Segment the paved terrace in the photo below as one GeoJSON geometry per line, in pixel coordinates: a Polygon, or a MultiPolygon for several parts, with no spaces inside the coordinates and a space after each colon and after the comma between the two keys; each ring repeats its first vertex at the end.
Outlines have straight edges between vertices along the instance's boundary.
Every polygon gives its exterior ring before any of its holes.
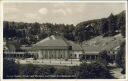
{"type": "Polygon", "coordinates": [[[19,59],[15,61],[17,62],[15,63],[24,64],[30,64],[43,65],[56,65],[69,66],[79,66],[81,62],[80,61],[75,59],[76,60],[72,59],[71,61],[71,59],[67,61],[58,59],[57,60],[53,59],[50,60],[49,58],[49,60],[45,59],[38,60],[24,59],[26,60],[19,59]]]}

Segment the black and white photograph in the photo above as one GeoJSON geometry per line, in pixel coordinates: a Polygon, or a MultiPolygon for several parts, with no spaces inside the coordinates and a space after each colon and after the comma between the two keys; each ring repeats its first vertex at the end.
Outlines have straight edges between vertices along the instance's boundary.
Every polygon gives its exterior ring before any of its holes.
{"type": "Polygon", "coordinates": [[[80,1],[76,2],[70,1],[55,1],[53,2],[47,1],[43,2],[4,2],[3,5],[3,64],[3,74],[2,78],[5,79],[47,79],[126,79],[126,10],[126,3],[122,1],[123,2],[84,2],[80,1]]]}

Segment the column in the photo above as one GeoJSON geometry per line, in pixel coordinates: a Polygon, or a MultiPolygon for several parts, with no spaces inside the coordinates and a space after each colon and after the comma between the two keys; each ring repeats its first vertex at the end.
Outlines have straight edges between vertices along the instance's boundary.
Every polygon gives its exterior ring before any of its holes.
{"type": "Polygon", "coordinates": [[[97,56],[95,54],[95,60],[97,60],[97,56]]]}
{"type": "Polygon", "coordinates": [[[48,59],[48,51],[47,50],[45,51],[46,59],[48,59]]]}
{"type": "Polygon", "coordinates": [[[65,60],[69,60],[68,59],[69,56],[67,55],[69,55],[67,50],[65,50],[65,60]]]}
{"type": "Polygon", "coordinates": [[[53,50],[54,58],[55,60],[56,58],[56,50],[53,50]]]}
{"type": "Polygon", "coordinates": [[[65,54],[63,49],[62,52],[62,58],[65,59],[65,54]]]}
{"type": "Polygon", "coordinates": [[[42,59],[44,59],[44,50],[41,50],[42,55],[42,59]]]}
{"type": "Polygon", "coordinates": [[[89,60],[91,60],[91,56],[89,54],[89,60]]]}
{"type": "Polygon", "coordinates": [[[50,59],[49,49],[48,51],[47,49],[48,59],[50,59]]]}
{"type": "Polygon", "coordinates": [[[56,56],[58,60],[59,56],[58,54],[59,54],[58,50],[56,50],[56,51],[56,56]]]}
{"type": "Polygon", "coordinates": [[[47,50],[44,50],[45,60],[47,58],[46,51],[47,50]]]}

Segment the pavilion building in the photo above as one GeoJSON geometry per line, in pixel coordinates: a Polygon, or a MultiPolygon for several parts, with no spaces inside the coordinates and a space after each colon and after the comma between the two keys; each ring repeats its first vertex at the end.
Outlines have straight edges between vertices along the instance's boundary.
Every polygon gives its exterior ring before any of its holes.
{"type": "Polygon", "coordinates": [[[38,42],[32,46],[31,51],[37,51],[38,53],[38,59],[66,59],[64,60],[73,59],[79,59],[80,54],[84,53],[82,51],[82,49],[80,45],[73,43],[75,42],[69,41],[68,41],[62,37],[53,35],[44,39],[39,42],[38,42]]]}

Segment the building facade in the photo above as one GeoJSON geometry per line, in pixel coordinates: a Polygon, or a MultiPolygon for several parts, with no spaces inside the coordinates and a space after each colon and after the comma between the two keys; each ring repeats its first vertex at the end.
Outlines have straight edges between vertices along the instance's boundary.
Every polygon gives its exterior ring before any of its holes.
{"type": "Polygon", "coordinates": [[[41,59],[66,59],[64,60],[73,59],[79,59],[79,55],[82,54],[82,49],[79,45],[74,43],[75,42],[68,41],[65,39],[61,37],[52,35],[53,36],[48,37],[45,39],[39,42],[34,45],[33,46],[31,50],[32,51],[37,51],[38,53],[38,58],[41,59]]]}

